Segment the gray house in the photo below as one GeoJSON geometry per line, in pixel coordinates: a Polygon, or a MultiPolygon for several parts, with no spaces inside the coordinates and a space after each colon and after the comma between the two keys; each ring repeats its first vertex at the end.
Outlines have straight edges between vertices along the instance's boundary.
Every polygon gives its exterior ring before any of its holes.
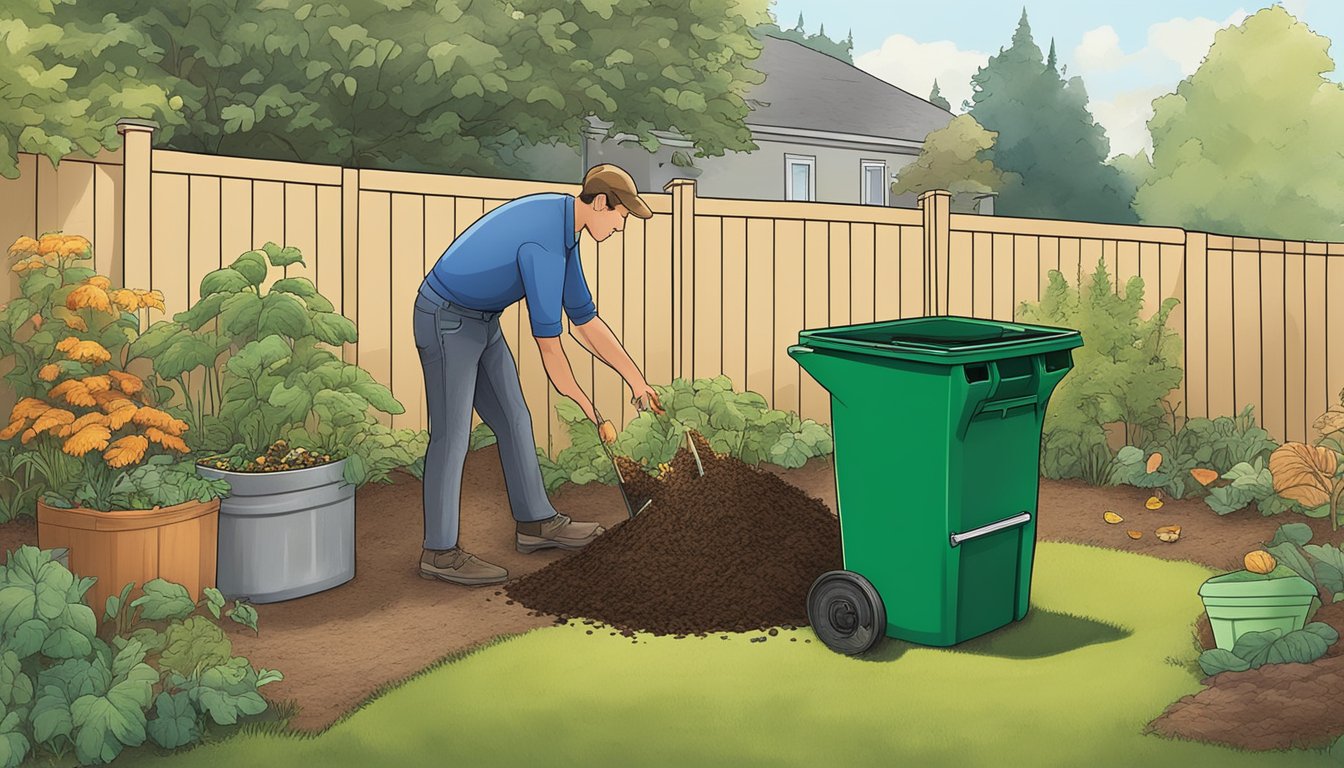
{"type": "Polygon", "coordinates": [[[888,191],[897,171],[918,157],[927,134],[948,124],[954,115],[840,60],[791,41],[766,36],[762,53],[754,65],[767,79],[745,95],[751,110],[746,122],[759,149],[748,153],[728,153],[721,157],[694,159],[694,167],[684,166],[692,151],[690,142],[669,133],[658,136],[665,145],[651,155],[629,136],[609,136],[606,125],[591,119],[584,146],[584,167],[603,162],[617,163],[629,171],[642,189],[659,190],[672,178],[691,177],[698,180],[698,194],[708,197],[772,200],[802,200],[856,204],[916,206],[915,195],[893,197],[888,191]]]}

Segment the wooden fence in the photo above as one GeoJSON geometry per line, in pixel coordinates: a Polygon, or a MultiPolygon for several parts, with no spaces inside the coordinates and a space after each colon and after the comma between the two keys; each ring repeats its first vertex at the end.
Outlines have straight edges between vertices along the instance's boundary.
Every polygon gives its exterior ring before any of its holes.
{"type": "MultiPolygon", "coordinates": [[[[1149,314],[1167,296],[1181,301],[1171,321],[1184,340],[1184,379],[1173,399],[1191,416],[1232,414],[1248,403],[1275,439],[1311,439],[1313,419],[1335,402],[1344,383],[1344,326],[1326,296],[1344,294],[1344,245],[1220,236],[1177,229],[951,214],[946,193],[927,193],[917,209],[810,203],[726,200],[697,197],[694,181],[678,180],[645,197],[655,214],[601,244],[583,240],[584,268],[601,314],[655,385],[677,377],[729,376],[737,387],[763,393],[775,406],[823,421],[829,416],[827,395],[784,352],[804,328],[924,315],[954,314],[1010,320],[1019,302],[1037,300],[1051,270],[1060,269],[1074,285],[1102,260],[1119,283],[1141,276],[1149,314]]],[[[426,425],[422,375],[412,338],[410,306],[423,275],[452,240],[480,216],[513,197],[544,191],[576,192],[574,186],[456,176],[364,170],[191,154],[151,149],[152,126],[124,121],[122,149],[91,159],[66,158],[57,168],[34,156],[21,156],[19,179],[0,182],[0,240],[55,230],[84,234],[94,242],[97,268],[120,284],[161,289],[171,314],[196,300],[201,276],[267,241],[299,247],[307,262],[289,273],[307,277],[359,328],[360,340],[344,353],[390,387],[407,409],[390,424],[417,428],[426,425]]],[[[546,378],[521,305],[501,318],[535,418],[538,444],[554,448],[565,441],[553,409],[559,397],[546,378]]],[[[608,418],[633,416],[620,378],[565,337],[578,379],[608,418]]],[[[1,302],[17,290],[12,274],[0,292],[1,302]]]]}

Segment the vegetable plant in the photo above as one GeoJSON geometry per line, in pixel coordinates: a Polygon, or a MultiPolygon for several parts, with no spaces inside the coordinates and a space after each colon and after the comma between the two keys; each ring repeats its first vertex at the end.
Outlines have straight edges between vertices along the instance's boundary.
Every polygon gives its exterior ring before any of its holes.
{"type": "Polygon", "coordinates": [[[1286,663],[1310,663],[1325,655],[1329,647],[1339,640],[1339,633],[1330,625],[1313,621],[1302,629],[1286,633],[1278,629],[1245,633],[1238,638],[1232,650],[1212,649],[1202,652],[1197,661],[1207,676],[1229,671],[1236,672],[1257,668],[1265,664],[1286,663]]]}
{"type": "Polygon", "coordinates": [[[156,579],[144,585],[143,595],[127,603],[133,584],[109,599],[100,633],[98,618],[83,599],[94,579],[78,578],[43,550],[26,546],[8,554],[0,570],[0,730],[0,768],[16,767],[29,755],[47,754],[61,761],[72,755],[81,765],[111,762],[127,747],[141,746],[147,739],[169,750],[196,742],[209,727],[233,725],[242,717],[263,713],[268,706],[258,689],[283,677],[278,672],[253,668],[246,658],[232,656],[232,643],[216,623],[222,616],[256,629],[256,610],[241,602],[228,609],[221,594],[208,588],[200,601],[193,601],[183,586],[156,579]]]}
{"type": "Polygon", "coordinates": [[[1148,433],[1161,427],[1165,399],[1181,381],[1181,339],[1168,325],[1168,318],[1178,301],[1168,297],[1149,319],[1138,316],[1143,305],[1144,282],[1132,277],[1118,293],[1102,259],[1086,286],[1071,287],[1057,269],[1049,272],[1049,284],[1038,303],[1023,302],[1017,310],[1017,321],[1079,329],[1085,344],[1074,351],[1074,373],[1062,380],[1052,395],[1043,428],[1041,474],[1054,479],[1081,478],[1094,485],[1106,484],[1111,478],[1113,455],[1107,444],[1107,425],[1118,425],[1123,429],[1125,444],[1143,445],[1148,433]]]}
{"type": "MultiPolygon", "coordinates": [[[[39,487],[44,500],[56,506],[110,510],[167,506],[165,485],[141,485],[141,481],[191,452],[183,437],[189,426],[160,405],[162,392],[131,371],[131,349],[140,337],[141,313],[164,308],[161,293],[112,287],[109,279],[82,265],[93,258],[89,242],[82,237],[48,234],[37,240],[21,236],[9,249],[20,277],[21,297],[10,303],[0,337],[0,354],[12,358],[17,368],[10,378],[22,396],[11,412],[0,439],[9,443],[10,484],[17,489],[13,498],[37,497],[32,488],[39,487]],[[150,459],[158,469],[148,472],[139,470],[150,459]]],[[[207,501],[227,490],[227,485],[194,486],[195,496],[207,501]]]]}
{"type": "Polygon", "coordinates": [[[1279,565],[1275,572],[1283,571],[1297,574],[1316,585],[1319,598],[1324,602],[1337,602],[1344,599],[1344,550],[1329,544],[1311,544],[1312,532],[1310,526],[1304,523],[1291,523],[1281,525],[1265,548],[1275,559],[1279,565]]]}
{"type": "Polygon", "coordinates": [[[334,459],[346,458],[345,479],[355,485],[386,480],[390,470],[414,463],[418,434],[411,430],[393,430],[381,423],[371,411],[397,415],[405,411],[389,390],[356,365],[344,362],[332,349],[357,341],[357,330],[307,278],[288,276],[288,268],[304,262],[299,249],[268,243],[261,249],[244,253],[227,266],[202,277],[199,300],[189,309],[152,326],[131,347],[133,355],[154,359],[157,374],[184,399],[187,423],[199,434],[200,445],[234,471],[258,471],[265,467],[256,460],[279,442],[334,459]],[[275,269],[280,274],[265,288],[275,269]]]}
{"type": "MultiPolygon", "coordinates": [[[[1344,462],[1340,461],[1344,448],[1344,410],[1337,406],[1326,411],[1313,425],[1323,435],[1313,446],[1297,442],[1286,443],[1270,455],[1269,469],[1273,477],[1273,488],[1282,496],[1300,504],[1313,516],[1329,516],[1333,530],[1338,530],[1341,516],[1341,499],[1344,495],[1344,462]]],[[[1344,403],[1344,390],[1339,396],[1344,403]]]]}

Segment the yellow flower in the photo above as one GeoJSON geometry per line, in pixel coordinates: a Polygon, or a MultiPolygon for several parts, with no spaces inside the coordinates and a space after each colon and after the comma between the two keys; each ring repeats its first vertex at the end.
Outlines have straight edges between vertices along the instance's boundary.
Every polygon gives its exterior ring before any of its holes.
{"type": "Polygon", "coordinates": [[[34,259],[18,262],[11,267],[11,271],[20,274],[35,269],[41,268],[45,266],[42,261],[34,259]]]}
{"type": "Polygon", "coordinates": [[[141,308],[139,299],[133,290],[121,288],[111,291],[110,298],[112,303],[123,310],[129,312],[134,312],[141,308]]]}
{"type": "Polygon", "coordinates": [[[49,396],[54,399],[63,398],[68,404],[84,407],[94,407],[97,403],[86,386],[80,380],[69,379],[50,389],[49,396]]]}
{"type": "Polygon", "coordinates": [[[91,376],[83,378],[81,382],[90,393],[97,392],[108,391],[111,387],[112,383],[109,377],[105,375],[99,376],[91,376]]]}
{"type": "Polygon", "coordinates": [[[28,423],[28,419],[18,419],[9,424],[3,431],[0,431],[0,440],[10,440],[24,430],[28,423]]]}
{"type": "Polygon", "coordinates": [[[59,253],[64,237],[56,232],[42,235],[38,243],[37,253],[41,256],[47,256],[59,253]]]}
{"type": "Polygon", "coordinates": [[[69,358],[76,361],[100,364],[110,361],[111,355],[102,345],[94,341],[78,341],[67,353],[69,358]]]}
{"type": "Polygon", "coordinates": [[[190,448],[178,437],[174,435],[166,433],[154,427],[147,427],[145,433],[149,439],[162,445],[163,447],[183,453],[188,453],[190,448]]]}
{"type": "Polygon", "coordinates": [[[106,291],[110,289],[110,279],[102,275],[94,275],[86,280],[85,284],[94,286],[103,290],[106,291]]]}
{"type": "Polygon", "coordinates": [[[100,424],[89,424],[66,440],[63,446],[64,453],[74,456],[82,456],[92,450],[105,450],[108,446],[108,441],[111,435],[107,427],[100,424]]]}
{"type": "Polygon", "coordinates": [[[119,468],[124,467],[141,461],[148,447],[149,442],[146,437],[139,435],[128,435],[113,442],[103,455],[110,467],[119,468]]]}
{"type": "Polygon", "coordinates": [[[86,238],[76,235],[71,236],[65,236],[58,251],[61,256],[68,257],[76,257],[81,256],[87,253],[91,250],[91,244],[86,238]]]}
{"type": "Polygon", "coordinates": [[[104,405],[104,409],[108,412],[108,425],[111,429],[118,430],[133,419],[138,410],[137,406],[129,400],[118,399],[104,405]]]}
{"type": "Polygon", "coordinates": [[[39,246],[37,241],[30,237],[26,236],[21,236],[9,247],[9,254],[13,257],[17,257],[23,255],[29,255],[33,254],[37,251],[39,246]]]}
{"type": "Polygon", "coordinates": [[[52,382],[59,376],[60,368],[55,364],[47,364],[42,367],[39,372],[39,378],[44,381],[48,382],[52,382]]]}
{"type": "Polygon", "coordinates": [[[107,375],[116,382],[121,391],[127,394],[135,394],[139,392],[143,389],[143,381],[138,377],[130,373],[115,371],[108,371],[107,375]]]}
{"type": "Polygon", "coordinates": [[[76,337],[72,336],[68,336],[57,343],[56,348],[59,351],[69,353],[81,340],[76,337]]]}
{"type": "Polygon", "coordinates": [[[73,413],[64,409],[52,408],[36,419],[32,426],[32,431],[39,434],[73,422],[76,419],[73,413]]]}
{"type": "Polygon", "coordinates": [[[50,410],[52,406],[42,401],[35,398],[27,397],[19,401],[12,409],[11,420],[16,420],[22,418],[30,419],[35,418],[50,410]]]}
{"type": "Polygon", "coordinates": [[[64,438],[79,432],[85,427],[91,424],[107,425],[108,418],[102,414],[96,412],[92,412],[75,419],[71,424],[66,425],[56,432],[58,436],[64,438]]]}
{"type": "Polygon", "coordinates": [[[165,311],[164,298],[162,292],[157,290],[153,290],[147,291],[135,288],[134,292],[139,299],[141,308],[151,308],[165,311]]]}
{"type": "Polygon", "coordinates": [[[35,430],[31,428],[29,428],[22,433],[21,438],[21,444],[25,445],[29,443],[37,434],[35,430]]]}
{"type": "MultiPolygon", "coordinates": [[[[157,428],[174,435],[179,435],[186,431],[188,425],[184,422],[174,418],[161,410],[151,407],[140,407],[131,421],[142,426],[157,428]]],[[[147,429],[145,434],[151,434],[152,440],[152,435],[147,429]]]]}
{"type": "Polygon", "coordinates": [[[91,308],[104,312],[111,311],[111,303],[107,291],[103,288],[90,282],[80,286],[71,291],[66,300],[66,307],[71,310],[77,310],[85,308],[91,308]]]}

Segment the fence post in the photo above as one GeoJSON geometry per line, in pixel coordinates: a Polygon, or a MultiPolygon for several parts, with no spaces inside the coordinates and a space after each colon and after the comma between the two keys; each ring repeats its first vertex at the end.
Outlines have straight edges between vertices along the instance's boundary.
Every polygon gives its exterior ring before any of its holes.
{"type": "Polygon", "coordinates": [[[123,285],[147,289],[151,288],[151,187],[152,135],[159,126],[155,121],[125,118],[117,121],[116,128],[123,138],[123,188],[122,211],[123,225],[122,264],[112,266],[111,273],[115,275],[120,270],[123,285]]]}
{"type": "MultiPolygon", "coordinates": [[[[341,189],[342,221],[341,249],[342,279],[340,313],[358,326],[358,277],[359,235],[359,169],[343,168],[341,189]]],[[[344,363],[357,364],[357,344],[343,344],[342,356],[344,363]]]]}
{"type": "Polygon", "coordinates": [[[919,195],[918,202],[923,214],[924,298],[924,315],[941,315],[946,313],[948,301],[948,274],[950,258],[950,193],[945,190],[929,190],[919,195]]]}
{"type": "Polygon", "coordinates": [[[693,326],[691,320],[694,309],[693,270],[695,258],[696,181],[679,177],[668,182],[663,189],[672,195],[672,315],[673,378],[690,376],[693,369],[692,360],[694,340],[686,338],[686,331],[693,326]]]}

